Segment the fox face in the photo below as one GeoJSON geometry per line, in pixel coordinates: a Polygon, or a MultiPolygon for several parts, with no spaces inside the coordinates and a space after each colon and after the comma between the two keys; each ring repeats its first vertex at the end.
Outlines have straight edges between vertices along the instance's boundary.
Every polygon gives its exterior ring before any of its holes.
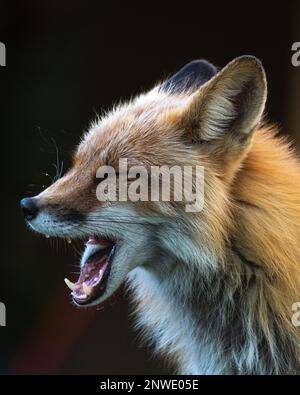
{"type": "MultiPolygon", "coordinates": [[[[202,265],[202,271],[208,270],[205,258],[213,247],[222,254],[223,233],[228,225],[228,189],[251,143],[253,132],[263,113],[266,97],[266,79],[261,63],[255,58],[246,56],[235,59],[220,71],[206,61],[194,61],[187,65],[172,77],[128,103],[119,106],[102,118],[93,123],[79,145],[73,159],[73,166],[64,176],[35,197],[22,199],[21,205],[30,228],[42,234],[70,239],[80,239],[84,241],[85,247],[80,263],[81,273],[76,283],[65,280],[71,290],[74,301],[78,306],[89,306],[101,303],[113,294],[125,280],[128,274],[138,267],[167,276],[179,262],[187,262],[191,265],[202,265]],[[107,179],[97,170],[107,165],[116,170],[116,180],[120,177],[118,166],[121,158],[127,159],[128,167],[141,166],[148,171],[154,166],[177,166],[198,165],[204,167],[204,206],[200,213],[185,213],[183,202],[178,202],[173,198],[168,201],[153,201],[145,199],[141,201],[123,201],[108,198],[101,200],[97,197],[97,190],[107,179]]],[[[134,184],[135,180],[128,177],[128,185],[134,184]]]]}

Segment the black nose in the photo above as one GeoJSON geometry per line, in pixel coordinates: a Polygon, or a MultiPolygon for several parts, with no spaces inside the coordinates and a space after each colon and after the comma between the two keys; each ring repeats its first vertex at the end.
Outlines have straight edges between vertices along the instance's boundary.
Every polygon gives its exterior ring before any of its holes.
{"type": "Polygon", "coordinates": [[[24,198],[20,201],[20,205],[23,211],[25,217],[28,221],[33,220],[36,216],[38,212],[38,208],[36,203],[34,199],[32,198],[24,198]]]}

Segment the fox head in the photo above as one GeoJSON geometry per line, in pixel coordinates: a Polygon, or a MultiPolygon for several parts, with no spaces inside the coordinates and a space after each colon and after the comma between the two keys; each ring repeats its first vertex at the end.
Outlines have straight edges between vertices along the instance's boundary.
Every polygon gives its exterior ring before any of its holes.
{"type": "MultiPolygon", "coordinates": [[[[80,263],[81,273],[76,283],[65,280],[71,289],[75,303],[81,306],[94,305],[102,302],[115,292],[131,271],[138,267],[166,276],[178,265],[186,264],[189,271],[194,266],[204,272],[211,269],[208,257],[214,252],[221,258],[229,213],[230,185],[238,171],[251,144],[253,133],[261,119],[266,99],[266,79],[262,64],[255,58],[248,55],[235,59],[219,72],[212,64],[202,60],[191,62],[170,78],[129,102],[115,108],[108,114],[94,122],[79,144],[73,159],[73,166],[65,175],[37,196],[23,199],[21,203],[28,225],[35,231],[46,235],[74,239],[81,238],[86,244],[80,263]],[[204,170],[204,207],[199,213],[186,212],[182,203],[172,198],[168,201],[123,201],[106,198],[100,201],[97,197],[97,188],[107,180],[103,174],[99,175],[98,169],[108,165],[116,170],[116,178],[120,177],[118,166],[121,158],[126,158],[129,167],[139,165],[148,171],[153,166],[202,166],[204,170]]],[[[128,185],[137,181],[128,177],[128,185]]]]}

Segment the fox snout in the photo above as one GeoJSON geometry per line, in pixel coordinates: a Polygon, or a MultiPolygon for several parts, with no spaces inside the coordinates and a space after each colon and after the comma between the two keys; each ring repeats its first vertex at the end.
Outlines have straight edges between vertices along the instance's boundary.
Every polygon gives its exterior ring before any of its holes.
{"type": "Polygon", "coordinates": [[[76,209],[57,204],[44,204],[40,203],[38,197],[26,197],[21,200],[20,203],[21,208],[23,211],[24,216],[27,221],[31,221],[37,218],[39,213],[46,212],[57,217],[62,220],[66,220],[76,222],[84,220],[85,215],[76,209]]]}
{"type": "Polygon", "coordinates": [[[52,234],[51,229],[58,237],[61,230],[64,234],[72,225],[76,225],[83,222],[88,213],[100,205],[96,197],[94,181],[92,176],[87,172],[84,174],[77,170],[73,169],[66,174],[39,194],[35,196],[23,198],[20,203],[24,216],[31,228],[41,233],[52,234]]]}
{"type": "Polygon", "coordinates": [[[59,236],[61,232],[63,237],[67,231],[74,227],[84,222],[86,215],[83,211],[74,206],[67,201],[51,199],[44,199],[41,195],[23,198],[20,202],[20,206],[23,212],[23,214],[27,222],[32,229],[40,233],[46,234],[50,234],[54,233],[59,236]]]}

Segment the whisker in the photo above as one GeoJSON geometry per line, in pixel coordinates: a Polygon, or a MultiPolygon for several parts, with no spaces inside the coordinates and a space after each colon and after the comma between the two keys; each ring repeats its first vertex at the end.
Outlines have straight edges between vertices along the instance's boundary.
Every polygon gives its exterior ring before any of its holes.
{"type": "Polygon", "coordinates": [[[56,170],[56,173],[54,177],[53,178],[53,182],[57,181],[61,176],[63,171],[63,162],[59,160],[59,150],[56,142],[54,138],[51,138],[51,140],[53,143],[55,147],[56,157],[56,162],[57,163],[53,164],[56,170]]]}

